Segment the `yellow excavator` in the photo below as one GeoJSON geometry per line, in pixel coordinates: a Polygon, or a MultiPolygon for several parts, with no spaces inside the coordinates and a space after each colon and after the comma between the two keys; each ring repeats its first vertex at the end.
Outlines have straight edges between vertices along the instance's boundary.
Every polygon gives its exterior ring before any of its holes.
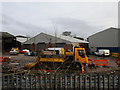
{"type": "Polygon", "coordinates": [[[29,69],[35,67],[36,69],[45,70],[61,70],[59,69],[67,70],[65,69],[70,70],[80,70],[83,74],[85,70],[85,66],[88,62],[88,58],[86,54],[85,48],[78,47],[74,46],[72,51],[66,50],[63,48],[48,48],[40,53],[39,56],[40,56],[36,61],[35,63],[30,63],[24,66],[29,69]]]}

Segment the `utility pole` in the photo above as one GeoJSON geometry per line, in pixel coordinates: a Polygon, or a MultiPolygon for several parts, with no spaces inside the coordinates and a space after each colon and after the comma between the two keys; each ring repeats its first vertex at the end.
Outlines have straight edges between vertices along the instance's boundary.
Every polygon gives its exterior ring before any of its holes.
{"type": "Polygon", "coordinates": [[[56,24],[55,24],[53,19],[52,18],[52,22],[55,32],[55,45],[56,47],[57,39],[57,29],[56,24]]]}

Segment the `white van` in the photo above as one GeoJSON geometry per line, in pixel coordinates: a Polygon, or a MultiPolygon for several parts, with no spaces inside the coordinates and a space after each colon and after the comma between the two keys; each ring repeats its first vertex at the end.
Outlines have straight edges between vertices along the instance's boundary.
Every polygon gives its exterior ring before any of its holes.
{"type": "Polygon", "coordinates": [[[108,49],[99,49],[98,52],[93,53],[98,56],[110,56],[110,50],[108,49]]]}

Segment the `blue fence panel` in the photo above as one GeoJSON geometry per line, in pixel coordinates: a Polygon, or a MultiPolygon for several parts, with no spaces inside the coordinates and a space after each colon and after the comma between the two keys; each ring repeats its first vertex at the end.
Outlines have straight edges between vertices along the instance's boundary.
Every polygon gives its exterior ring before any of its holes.
{"type": "Polygon", "coordinates": [[[97,51],[100,49],[108,49],[112,52],[120,53],[120,47],[97,47],[97,51]]]}

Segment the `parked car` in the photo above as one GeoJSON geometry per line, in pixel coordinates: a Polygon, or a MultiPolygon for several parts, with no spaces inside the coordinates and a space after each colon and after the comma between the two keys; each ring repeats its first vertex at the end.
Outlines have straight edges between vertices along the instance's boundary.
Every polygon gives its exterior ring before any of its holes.
{"type": "Polygon", "coordinates": [[[37,56],[38,54],[38,52],[27,52],[26,51],[25,56],[37,56]]]}
{"type": "Polygon", "coordinates": [[[19,51],[13,50],[12,49],[9,53],[12,55],[16,55],[19,54],[19,51]]]}
{"type": "Polygon", "coordinates": [[[26,49],[22,49],[24,50],[19,51],[19,53],[23,53],[22,54],[30,52],[30,50],[26,49]]]}
{"type": "Polygon", "coordinates": [[[19,48],[15,47],[14,47],[10,50],[14,50],[19,51],[19,48]]]}
{"type": "Polygon", "coordinates": [[[93,53],[97,56],[110,56],[110,50],[106,49],[99,49],[98,52],[93,53]]]}
{"type": "Polygon", "coordinates": [[[16,48],[12,48],[9,53],[9,54],[14,55],[20,54],[19,53],[19,49],[15,47],[16,48]]]}

